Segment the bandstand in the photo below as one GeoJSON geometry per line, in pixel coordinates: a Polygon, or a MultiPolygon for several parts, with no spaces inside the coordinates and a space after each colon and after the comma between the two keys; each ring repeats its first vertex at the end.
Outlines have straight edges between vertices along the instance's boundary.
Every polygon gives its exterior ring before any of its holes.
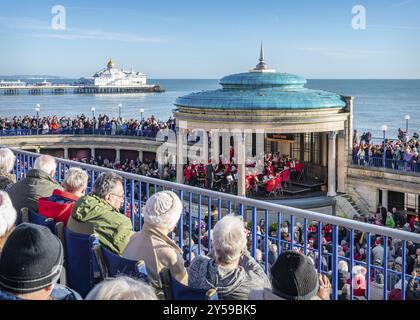
{"type": "Polygon", "coordinates": [[[183,165],[189,152],[185,137],[186,132],[200,132],[201,148],[200,154],[203,160],[212,159],[213,163],[219,161],[219,156],[223,159],[229,158],[229,147],[233,146],[235,159],[238,164],[238,195],[245,196],[245,177],[249,159],[268,152],[278,152],[294,158],[303,163],[308,179],[319,179],[327,188],[327,195],[333,197],[339,192],[345,192],[346,186],[347,157],[351,152],[352,120],[353,97],[344,96],[329,92],[305,88],[306,80],[302,77],[287,73],[281,73],[269,68],[264,60],[264,53],[261,45],[259,62],[256,67],[246,72],[225,76],[220,81],[221,89],[193,93],[177,98],[174,113],[177,123],[177,181],[183,183],[183,165]]]}

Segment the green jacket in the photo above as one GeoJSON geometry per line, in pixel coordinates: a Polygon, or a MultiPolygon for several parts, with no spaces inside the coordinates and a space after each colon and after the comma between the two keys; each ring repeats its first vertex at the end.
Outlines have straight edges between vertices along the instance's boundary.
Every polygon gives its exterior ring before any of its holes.
{"type": "Polygon", "coordinates": [[[387,216],[385,223],[386,226],[388,227],[395,228],[395,222],[392,216],[387,216]]]}
{"type": "Polygon", "coordinates": [[[19,214],[21,208],[27,207],[30,210],[37,212],[38,210],[38,199],[42,197],[47,197],[51,195],[55,189],[63,190],[63,188],[49,175],[43,171],[36,169],[30,169],[27,173],[26,177],[18,182],[9,187],[7,191],[16,210],[19,214]]]}
{"type": "Polygon", "coordinates": [[[69,220],[67,226],[71,231],[86,234],[97,234],[101,243],[112,251],[117,254],[121,254],[124,250],[132,234],[133,234],[131,220],[122,214],[104,200],[97,196],[93,195],[89,195],[82,197],[75,203],[69,220]]]}

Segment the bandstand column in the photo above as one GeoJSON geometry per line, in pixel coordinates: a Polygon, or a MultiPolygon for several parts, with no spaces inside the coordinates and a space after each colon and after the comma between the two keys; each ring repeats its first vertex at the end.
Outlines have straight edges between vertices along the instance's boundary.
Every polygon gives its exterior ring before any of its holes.
{"type": "Polygon", "coordinates": [[[120,162],[120,149],[117,149],[115,150],[116,152],[115,162],[120,162]]]}
{"type": "Polygon", "coordinates": [[[94,160],[96,157],[95,152],[95,148],[91,148],[91,159],[93,156],[94,160]]]}
{"type": "Polygon", "coordinates": [[[183,143],[184,141],[183,132],[182,128],[177,128],[177,135],[176,154],[177,154],[176,159],[177,159],[176,164],[176,178],[178,183],[184,183],[183,165],[184,164],[183,159],[183,143]]]}
{"type": "Polygon", "coordinates": [[[386,208],[389,212],[390,210],[390,208],[388,208],[388,190],[384,189],[382,189],[382,206],[386,208]]]}
{"type": "Polygon", "coordinates": [[[68,159],[68,148],[64,148],[64,159],[68,159]]]}
{"type": "Polygon", "coordinates": [[[243,196],[243,198],[246,194],[245,181],[245,166],[246,158],[245,141],[246,141],[245,137],[245,133],[241,133],[240,139],[238,139],[237,153],[238,159],[237,158],[238,164],[238,196],[243,196]]]}
{"type": "Polygon", "coordinates": [[[138,157],[141,162],[143,162],[143,152],[144,151],[140,150],[137,152],[139,153],[138,157]]]}
{"type": "Polygon", "coordinates": [[[218,163],[219,159],[220,142],[219,133],[219,132],[215,130],[210,132],[211,136],[211,158],[213,161],[213,163],[218,163]]]}
{"type": "Polygon", "coordinates": [[[202,149],[203,152],[202,157],[204,161],[205,166],[206,165],[208,161],[209,157],[209,153],[208,146],[209,145],[208,132],[204,130],[202,133],[203,140],[202,141],[203,144],[202,149]]]}
{"type": "Polygon", "coordinates": [[[336,195],[336,137],[337,133],[334,131],[332,131],[328,133],[328,191],[327,195],[331,197],[337,196],[336,195]]]}

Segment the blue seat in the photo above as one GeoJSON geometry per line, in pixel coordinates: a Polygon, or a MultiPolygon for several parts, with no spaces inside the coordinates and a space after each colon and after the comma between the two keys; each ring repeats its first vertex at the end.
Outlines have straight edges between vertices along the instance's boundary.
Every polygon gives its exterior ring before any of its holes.
{"type": "Polygon", "coordinates": [[[27,222],[35,224],[44,226],[50,229],[50,231],[54,234],[56,234],[55,223],[53,219],[51,218],[47,218],[31,210],[28,210],[28,208],[22,208],[21,210],[22,218],[22,222],[27,222]]]}
{"type": "Polygon", "coordinates": [[[116,254],[112,252],[107,248],[100,244],[94,244],[93,249],[96,260],[98,264],[102,279],[109,277],[115,277],[121,274],[127,275],[136,278],[141,279],[146,282],[148,282],[146,266],[143,260],[133,260],[127,259],[116,254]]]}
{"type": "Polygon", "coordinates": [[[90,235],[76,233],[71,231],[65,227],[63,233],[65,253],[65,264],[67,285],[78,292],[82,297],[86,296],[95,284],[95,279],[98,278],[98,266],[93,251],[93,247],[97,244],[99,244],[99,240],[98,236],[94,234],[90,235]]]}
{"type": "Polygon", "coordinates": [[[213,289],[208,290],[193,288],[185,285],[179,282],[173,277],[169,268],[163,268],[159,274],[162,284],[165,297],[166,300],[218,300],[217,290],[213,289]]]}

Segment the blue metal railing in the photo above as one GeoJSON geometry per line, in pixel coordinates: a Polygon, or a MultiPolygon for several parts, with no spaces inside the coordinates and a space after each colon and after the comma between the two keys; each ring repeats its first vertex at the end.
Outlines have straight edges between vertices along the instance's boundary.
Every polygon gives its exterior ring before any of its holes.
{"type": "MultiPolygon", "coordinates": [[[[370,277],[379,272],[384,275],[383,298],[387,298],[391,289],[387,284],[388,276],[394,275],[402,280],[402,296],[405,300],[405,280],[412,280],[412,275],[405,272],[388,269],[389,254],[385,254],[382,265],[371,264],[372,245],[378,237],[383,238],[385,253],[389,238],[401,240],[402,270],[407,270],[408,245],[420,244],[420,235],[389,228],[276,204],[184,185],[147,177],[62,159],[56,158],[58,164],[57,171],[57,180],[63,179],[66,171],[72,166],[79,167],[87,171],[90,177],[88,189],[92,188],[95,179],[101,172],[115,172],[124,178],[125,184],[124,213],[131,218],[134,230],[141,230],[142,224],[141,209],[145,202],[153,193],[163,190],[172,190],[178,193],[184,204],[183,214],[176,229],[172,234],[173,239],[189,253],[187,260],[191,262],[193,252],[199,255],[203,253],[203,239],[207,236],[207,244],[210,250],[211,236],[210,227],[206,233],[202,227],[206,223],[202,213],[208,213],[207,225],[210,226],[210,208],[212,203],[217,203],[218,219],[227,214],[232,213],[243,215],[249,226],[249,250],[255,258],[257,249],[262,251],[265,272],[269,271],[268,255],[270,244],[277,245],[277,255],[284,250],[296,250],[311,257],[318,271],[328,275],[332,283],[332,299],[339,299],[340,288],[338,286],[338,261],[343,260],[349,263],[350,270],[358,264],[366,268],[366,298],[370,299],[372,291],[370,277]],[[348,231],[345,238],[350,241],[349,253],[345,255],[340,254],[339,245],[342,241],[338,227],[348,231]],[[357,261],[354,256],[357,245],[365,246],[366,253],[365,261],[357,261]],[[326,243],[322,228],[331,225],[331,241],[326,243]],[[262,233],[256,233],[259,219],[263,222],[262,233]],[[355,241],[355,234],[362,234],[363,243],[355,241]],[[309,225],[314,226],[316,230],[307,231],[309,225]],[[188,239],[188,247],[182,244],[188,239]],[[304,231],[300,232],[300,226],[304,226],[304,231]],[[313,245],[309,245],[309,240],[313,241],[313,245]]],[[[12,148],[16,155],[16,164],[15,171],[18,179],[22,179],[33,164],[37,154],[12,148]]],[[[350,271],[350,299],[354,298],[353,276],[350,271]]]]}
{"type": "Polygon", "coordinates": [[[140,129],[120,128],[121,129],[101,128],[97,129],[91,128],[83,128],[79,129],[75,128],[60,128],[55,130],[51,129],[45,130],[40,128],[38,129],[10,129],[0,130],[0,136],[20,136],[53,135],[101,135],[112,136],[116,135],[131,136],[137,136],[145,138],[155,138],[158,134],[159,130],[140,129]]]}
{"type": "Polygon", "coordinates": [[[385,160],[381,157],[366,157],[362,159],[359,158],[355,155],[353,155],[352,160],[352,164],[357,166],[375,168],[380,168],[390,170],[402,171],[407,172],[420,173],[420,162],[416,162],[412,160],[408,161],[407,160],[385,159],[385,160]]]}

